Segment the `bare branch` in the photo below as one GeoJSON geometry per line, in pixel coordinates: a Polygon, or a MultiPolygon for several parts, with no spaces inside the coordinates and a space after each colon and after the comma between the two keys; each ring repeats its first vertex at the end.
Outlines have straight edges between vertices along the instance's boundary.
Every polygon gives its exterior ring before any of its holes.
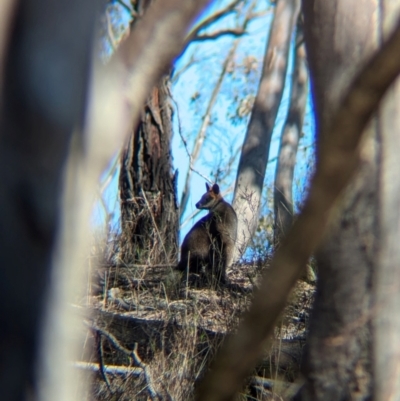
{"type": "Polygon", "coordinates": [[[106,372],[104,368],[104,363],[103,342],[103,338],[101,334],[100,333],[96,333],[95,337],[97,349],[99,360],[99,370],[102,377],[108,389],[111,394],[115,394],[108,379],[106,372]]]}
{"type": "Polygon", "coordinates": [[[227,35],[231,35],[237,37],[244,35],[246,32],[242,29],[238,28],[236,29],[229,29],[221,30],[211,33],[207,33],[199,35],[196,35],[191,41],[191,42],[198,41],[203,41],[216,39],[222,36],[227,35]]]}
{"type": "Polygon", "coordinates": [[[257,18],[261,18],[265,16],[266,15],[271,12],[271,6],[269,6],[268,9],[264,10],[265,11],[256,12],[252,14],[251,13],[250,19],[253,20],[257,18]]]}
{"type": "MultiPolygon", "coordinates": [[[[184,138],[182,133],[180,129],[179,132],[179,134],[183,143],[187,154],[189,159],[189,170],[197,174],[201,177],[206,181],[210,183],[212,183],[212,180],[208,177],[202,174],[201,172],[194,168],[194,164],[192,156],[189,151],[186,139],[184,138]]],[[[182,199],[181,201],[181,209],[182,207],[182,199]]],[[[181,216],[182,214],[182,209],[181,211],[181,216]]]]}
{"type": "MultiPolygon", "coordinates": [[[[212,94],[204,115],[202,124],[195,138],[193,150],[190,157],[190,165],[193,166],[196,162],[200,154],[201,149],[205,139],[206,133],[211,117],[211,112],[213,108],[222,85],[223,80],[233,57],[240,42],[240,38],[234,41],[234,42],[225,60],[218,80],[214,87],[212,94]]],[[[187,206],[189,196],[189,188],[192,169],[190,168],[187,174],[181,200],[181,218],[187,206]]],[[[249,21],[248,17],[252,12],[257,2],[253,1],[246,15],[242,25],[242,30],[245,30],[249,21]]]]}
{"type": "Polygon", "coordinates": [[[93,324],[89,325],[89,327],[100,335],[106,337],[116,349],[128,356],[140,369],[141,367],[147,386],[147,388],[152,399],[153,400],[160,400],[162,399],[155,389],[154,386],[152,377],[147,365],[141,359],[137,352],[138,346],[136,342],[133,350],[129,350],[122,345],[120,343],[112,334],[105,330],[100,328],[93,324]]]}
{"type": "MultiPolygon", "coordinates": [[[[139,376],[143,374],[142,369],[137,367],[129,367],[117,365],[104,365],[103,368],[105,373],[109,374],[129,376],[134,375],[139,376]]],[[[100,372],[99,365],[95,363],[85,362],[76,362],[71,365],[74,367],[81,369],[89,370],[95,372],[100,372]]]]}
{"type": "Polygon", "coordinates": [[[228,340],[218,354],[211,371],[206,375],[199,392],[198,401],[214,401],[232,399],[234,393],[255,363],[261,352],[266,346],[273,331],[274,323],[285,305],[289,292],[301,274],[309,258],[321,241],[327,228],[337,200],[359,165],[359,146],[364,129],[378,106],[385,92],[400,72],[400,58],[392,56],[400,53],[400,20],[398,20],[395,32],[362,70],[353,82],[340,106],[330,127],[320,135],[321,143],[316,171],[304,209],[275,255],[270,268],[265,273],[260,287],[255,294],[253,304],[242,320],[237,333],[228,340]]]}
{"type": "Polygon", "coordinates": [[[236,6],[243,2],[243,0],[235,0],[230,4],[226,7],[216,12],[203,20],[193,28],[186,38],[186,43],[190,43],[193,39],[193,38],[198,36],[200,31],[206,28],[218,20],[227,15],[235,10],[236,6]]]}
{"type": "Polygon", "coordinates": [[[189,189],[192,172],[192,167],[196,162],[200,154],[200,152],[206,136],[207,129],[211,119],[211,112],[215,103],[228,67],[236,51],[239,41],[237,39],[233,44],[224,62],[221,72],[212,92],[211,97],[206,109],[201,126],[196,136],[192,153],[190,155],[190,167],[187,173],[180,203],[181,210],[180,211],[182,217],[187,205],[189,198],[189,189]]]}

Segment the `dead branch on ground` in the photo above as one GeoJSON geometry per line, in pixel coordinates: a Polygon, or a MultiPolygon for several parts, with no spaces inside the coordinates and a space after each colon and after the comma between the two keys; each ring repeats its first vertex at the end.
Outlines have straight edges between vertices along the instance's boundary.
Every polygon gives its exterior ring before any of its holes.
{"type": "MultiPolygon", "coordinates": [[[[147,389],[152,400],[161,400],[162,398],[156,391],[154,386],[154,382],[150,371],[146,363],[144,363],[138,354],[138,345],[139,344],[135,343],[134,348],[130,350],[124,347],[112,334],[105,330],[100,328],[93,324],[91,324],[89,328],[99,335],[104,337],[119,351],[128,356],[131,361],[135,366],[140,368],[142,371],[147,388],[147,389]]],[[[106,371],[104,367],[102,361],[100,364],[100,370],[104,378],[106,371]]],[[[110,390],[111,390],[109,383],[105,377],[106,383],[110,390]]]]}

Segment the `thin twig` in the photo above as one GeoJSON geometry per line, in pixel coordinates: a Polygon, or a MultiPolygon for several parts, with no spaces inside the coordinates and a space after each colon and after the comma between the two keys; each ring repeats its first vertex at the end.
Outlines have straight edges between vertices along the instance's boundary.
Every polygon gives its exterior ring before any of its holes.
{"type": "Polygon", "coordinates": [[[106,372],[104,368],[104,364],[103,345],[103,338],[101,333],[97,332],[95,334],[98,353],[99,359],[99,370],[102,377],[108,389],[111,394],[114,394],[114,392],[112,388],[111,389],[111,384],[108,379],[106,372]]]}
{"type": "MultiPolygon", "coordinates": [[[[120,375],[125,375],[129,376],[134,375],[139,376],[143,374],[142,368],[136,367],[129,367],[117,365],[104,365],[104,370],[107,374],[120,375]]],[[[72,363],[72,366],[77,368],[89,370],[96,372],[99,372],[99,365],[95,363],[80,361],[72,363]]]]}
{"type": "Polygon", "coordinates": [[[189,169],[191,169],[194,173],[198,175],[207,181],[207,182],[212,183],[212,180],[208,177],[204,175],[194,168],[192,161],[192,157],[190,152],[189,151],[187,141],[184,137],[182,131],[181,122],[179,116],[179,108],[177,104],[174,99],[172,99],[175,105],[177,111],[178,129],[178,133],[181,139],[188,157],[189,159],[189,169]]]}
{"type": "Polygon", "coordinates": [[[205,179],[207,182],[212,183],[212,179],[204,175],[199,171],[194,168],[192,155],[191,154],[188,148],[188,145],[186,139],[184,138],[182,133],[180,129],[179,131],[179,134],[182,141],[188,157],[189,159],[189,169],[193,172],[197,174],[201,177],[205,179]]]}

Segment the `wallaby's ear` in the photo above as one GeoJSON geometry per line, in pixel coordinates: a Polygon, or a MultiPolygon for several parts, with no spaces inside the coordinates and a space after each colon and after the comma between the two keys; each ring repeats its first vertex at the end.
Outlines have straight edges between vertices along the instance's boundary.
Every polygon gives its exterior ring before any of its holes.
{"type": "Polygon", "coordinates": [[[211,191],[210,190],[210,187],[208,183],[207,182],[205,183],[207,192],[211,191]]]}
{"type": "Polygon", "coordinates": [[[218,185],[216,184],[214,184],[212,188],[212,191],[217,195],[219,194],[220,190],[218,185]]]}

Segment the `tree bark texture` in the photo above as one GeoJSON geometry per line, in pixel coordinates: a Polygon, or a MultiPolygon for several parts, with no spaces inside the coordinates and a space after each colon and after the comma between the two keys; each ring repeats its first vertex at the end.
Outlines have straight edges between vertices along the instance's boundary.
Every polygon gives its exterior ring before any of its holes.
{"type": "Polygon", "coordinates": [[[235,186],[233,206],[238,216],[237,249],[235,259],[238,259],[245,250],[258,225],[260,203],[272,133],[274,126],[283,91],[287,67],[288,54],[293,31],[299,11],[299,0],[277,0],[275,15],[265,53],[262,75],[242,149],[235,186]]]}
{"type": "MultiPolygon", "coordinates": [[[[379,190],[380,197],[379,204],[379,248],[375,273],[373,279],[374,305],[372,310],[373,332],[373,350],[374,395],[373,399],[377,401],[396,400],[400,399],[400,382],[399,378],[400,364],[400,316],[399,312],[400,298],[400,248],[399,244],[400,232],[400,168],[399,164],[400,144],[400,81],[398,78],[386,97],[378,117],[378,125],[381,148],[379,190]]],[[[382,39],[386,40],[400,11],[400,2],[383,0],[381,11],[381,31],[382,39]]]]}
{"type": "Polygon", "coordinates": [[[44,303],[50,279],[52,253],[59,222],[59,205],[63,170],[73,129],[82,129],[96,8],[95,2],[73,0],[69,1],[27,0],[16,4],[14,18],[8,25],[11,29],[8,36],[9,40],[0,54],[6,58],[0,62],[4,67],[0,72],[5,73],[0,114],[0,325],[0,384],[2,401],[32,399],[36,393],[37,359],[41,324],[44,318],[44,303]]]}
{"type": "Polygon", "coordinates": [[[292,192],[294,171],[299,140],[302,133],[303,122],[307,99],[308,74],[302,26],[298,23],[296,38],[296,46],[294,54],[294,69],[292,77],[290,103],[287,117],[282,133],[275,176],[274,197],[274,215],[275,219],[274,230],[274,237],[275,247],[279,244],[280,240],[289,230],[293,222],[293,199],[292,192]]]}
{"type": "MultiPolygon", "coordinates": [[[[378,150],[375,121],[367,127],[368,133],[361,150],[361,167],[357,175],[344,194],[333,224],[317,254],[319,276],[313,316],[310,327],[309,342],[305,356],[304,371],[306,382],[299,398],[306,400],[362,400],[371,396],[370,313],[372,276],[374,267],[374,256],[377,245],[378,170],[377,165],[378,150]]],[[[330,2],[315,0],[303,0],[307,51],[312,81],[313,96],[316,113],[317,132],[323,131],[332,121],[333,114],[338,107],[349,83],[360,68],[377,47],[378,35],[377,4],[372,0],[353,1],[341,0],[330,2]]]]}
{"type": "Polygon", "coordinates": [[[172,111],[168,86],[169,81],[166,76],[158,87],[154,87],[143,111],[139,125],[130,138],[121,158],[121,169],[119,183],[121,206],[121,218],[122,232],[119,256],[120,261],[126,264],[137,263],[174,263],[177,257],[178,243],[179,211],[176,195],[176,176],[172,172],[172,161],[170,145],[172,136],[172,111]]]}

